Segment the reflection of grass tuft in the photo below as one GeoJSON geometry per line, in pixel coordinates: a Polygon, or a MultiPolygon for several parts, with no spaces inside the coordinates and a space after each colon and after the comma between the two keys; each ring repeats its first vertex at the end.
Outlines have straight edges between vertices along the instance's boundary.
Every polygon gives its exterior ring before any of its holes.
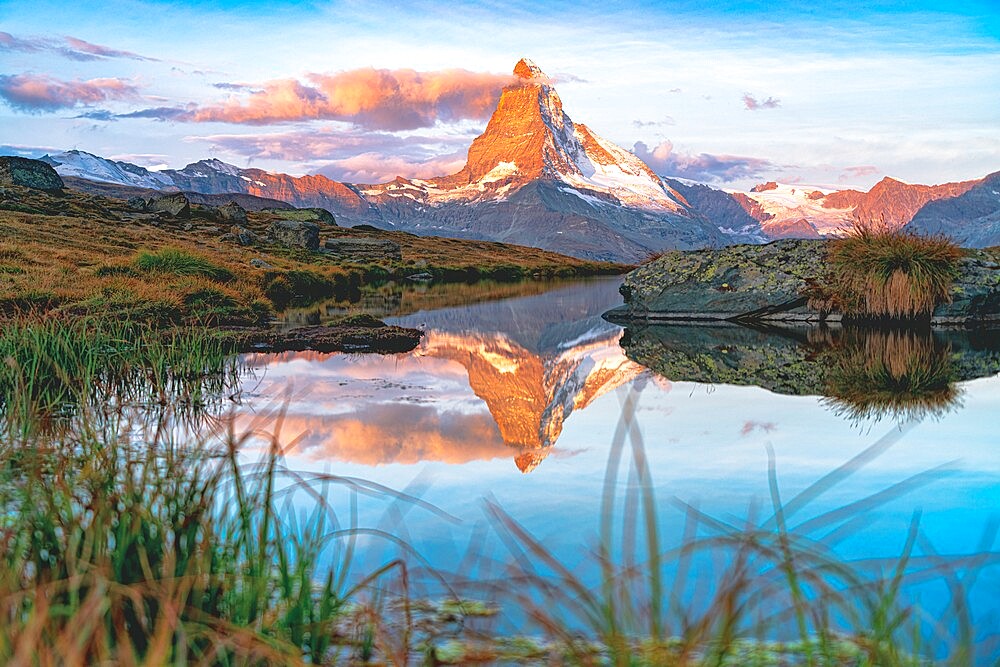
{"type": "Polygon", "coordinates": [[[829,253],[829,285],[823,288],[826,298],[825,311],[833,304],[848,316],[860,318],[912,319],[929,317],[938,304],[948,299],[951,286],[957,274],[957,262],[963,255],[962,249],[943,237],[925,237],[897,229],[859,224],[844,238],[833,241],[829,253]]]}
{"type": "Polygon", "coordinates": [[[830,355],[830,365],[827,375],[827,400],[834,408],[856,420],[863,420],[888,416],[902,420],[944,415],[958,400],[960,392],[954,382],[955,376],[948,346],[937,346],[931,333],[906,330],[865,330],[862,336],[858,332],[848,333],[842,347],[830,355]]]}

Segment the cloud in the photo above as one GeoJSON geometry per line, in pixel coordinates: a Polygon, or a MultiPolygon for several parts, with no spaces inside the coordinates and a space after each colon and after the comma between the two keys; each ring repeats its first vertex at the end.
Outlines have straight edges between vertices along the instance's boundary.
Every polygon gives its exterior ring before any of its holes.
{"type": "Polygon", "coordinates": [[[776,430],[776,425],[772,422],[767,422],[745,421],[740,430],[741,436],[747,436],[756,431],[763,433],[770,433],[776,430]]]}
{"type": "Polygon", "coordinates": [[[60,149],[52,147],[42,147],[6,144],[0,144],[0,155],[26,157],[36,159],[50,153],[59,152],[60,149]]]}
{"type": "Polygon", "coordinates": [[[879,174],[880,170],[876,167],[871,165],[861,165],[857,166],[844,167],[838,178],[838,181],[842,183],[854,181],[879,174]]]}
{"type": "Polygon", "coordinates": [[[133,84],[121,78],[100,78],[87,80],[63,81],[44,75],[21,74],[19,75],[0,75],[0,97],[13,109],[26,112],[37,112],[52,111],[111,100],[130,99],[138,96],[138,88],[133,84]]]}
{"type": "Polygon", "coordinates": [[[463,152],[422,161],[411,160],[404,157],[372,153],[366,153],[339,160],[335,160],[321,167],[318,172],[334,180],[356,183],[381,183],[390,181],[399,176],[407,178],[431,178],[454,173],[462,169],[466,161],[466,153],[463,152]]]}
{"type": "Polygon", "coordinates": [[[745,106],[745,110],[749,111],[753,111],[776,108],[780,106],[780,100],[770,97],[764,100],[758,100],[750,93],[744,93],[742,97],[745,106]]]}
{"type": "Polygon", "coordinates": [[[5,32],[0,32],[0,50],[17,51],[33,53],[38,52],[50,52],[73,60],[84,61],[111,59],[130,59],[144,61],[158,61],[157,59],[144,56],[133,52],[116,49],[107,46],[95,44],[72,36],[66,36],[60,39],[43,37],[19,38],[5,32]]]}
{"type": "Polygon", "coordinates": [[[220,122],[259,125],[308,120],[335,120],[349,122],[368,129],[396,131],[430,127],[439,122],[488,119],[495,107],[502,88],[516,81],[512,76],[473,72],[458,69],[426,72],[366,68],[330,74],[308,74],[305,82],[294,79],[271,80],[257,86],[246,95],[235,95],[224,103],[187,110],[168,110],[169,119],[199,122],[220,122]]]}
{"type": "Polygon", "coordinates": [[[66,36],[64,39],[71,49],[78,53],[83,53],[104,58],[120,58],[144,61],[155,61],[156,59],[147,57],[133,52],[111,48],[111,47],[91,43],[71,36],[66,36]]]}
{"type": "Polygon", "coordinates": [[[757,178],[764,172],[777,167],[767,159],[728,155],[715,155],[703,153],[695,155],[680,154],[674,151],[673,144],[669,140],[661,143],[651,150],[644,142],[636,142],[632,152],[649,165],[656,173],[668,176],[675,176],[700,181],[718,181],[727,182],[745,178],[757,178]]]}
{"type": "Polygon", "coordinates": [[[366,131],[359,128],[326,126],[314,128],[249,134],[220,134],[185,137],[186,142],[209,142],[214,148],[230,151],[250,158],[273,159],[299,162],[320,159],[340,159],[364,153],[387,153],[420,160],[427,160],[447,152],[452,152],[468,146],[473,137],[464,134],[406,135],[386,132],[366,131]]]}
{"type": "Polygon", "coordinates": [[[632,125],[637,128],[641,129],[654,127],[671,126],[676,125],[676,120],[670,116],[666,116],[659,120],[645,121],[637,119],[632,121],[632,125]]]}

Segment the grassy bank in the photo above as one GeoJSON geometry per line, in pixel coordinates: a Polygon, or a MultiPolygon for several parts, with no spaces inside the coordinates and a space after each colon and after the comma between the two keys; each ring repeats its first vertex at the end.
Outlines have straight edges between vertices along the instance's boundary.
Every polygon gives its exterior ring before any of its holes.
{"type": "MultiPolygon", "coordinates": [[[[33,311],[58,311],[178,324],[222,325],[258,323],[292,304],[350,294],[363,285],[428,272],[436,281],[469,282],[485,279],[508,281],[552,277],[568,277],[622,272],[627,267],[606,263],[588,262],[541,250],[498,243],[421,237],[399,232],[355,231],[326,224],[321,230],[321,237],[365,236],[389,239],[401,245],[403,259],[361,264],[335,261],[325,254],[283,247],[260,240],[248,247],[222,238],[231,223],[221,222],[211,208],[195,207],[189,219],[174,219],[132,215],[123,201],[70,191],[54,194],[13,186],[4,190],[4,207],[0,212],[0,316],[33,311]]],[[[260,239],[277,214],[251,211],[245,224],[260,239]]]]}

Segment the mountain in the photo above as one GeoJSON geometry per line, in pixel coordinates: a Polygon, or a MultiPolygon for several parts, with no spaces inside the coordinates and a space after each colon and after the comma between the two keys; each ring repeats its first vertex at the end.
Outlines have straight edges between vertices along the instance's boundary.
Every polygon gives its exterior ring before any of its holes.
{"type": "Polygon", "coordinates": [[[125,185],[208,194],[239,193],[285,201],[299,207],[320,207],[331,211],[342,225],[351,226],[364,223],[417,233],[494,240],[548,249],[584,258],[636,262],[664,249],[684,249],[766,240],[753,219],[736,226],[715,224],[637,157],[568,117],[551,82],[537,66],[524,58],[514,68],[515,82],[505,88],[485,131],[471,143],[465,167],[457,173],[429,180],[398,178],[390,183],[363,185],[341,183],[319,175],[298,177],[236,167],[214,159],[198,161],[179,170],[152,171],[74,150],[48,158],[60,174],[125,185]]]}
{"type": "Polygon", "coordinates": [[[78,177],[93,181],[160,190],[175,189],[175,185],[169,176],[130,163],[111,160],[78,150],[70,150],[53,156],[45,155],[40,159],[53,166],[61,176],[78,177]]]}
{"type": "Polygon", "coordinates": [[[929,202],[917,211],[907,227],[914,231],[923,234],[942,234],[948,236],[965,247],[987,247],[1000,245],[1000,171],[987,176],[960,195],[929,202]]]}
{"type": "Polygon", "coordinates": [[[455,174],[429,179],[398,179],[382,184],[345,184],[320,175],[297,176],[236,167],[215,159],[201,160],[178,170],[153,171],[74,150],[45,158],[61,175],[126,186],[207,194],[237,193],[286,202],[299,207],[320,207],[332,212],[343,227],[365,224],[419,234],[490,240],[537,247],[588,259],[639,262],[657,251],[762,242],[779,238],[817,238],[840,234],[858,222],[905,226],[927,203],[961,197],[982,180],[929,186],[909,184],[886,177],[867,192],[767,182],[744,192],[730,192],[660,176],[636,156],[569,118],[552,83],[535,64],[524,58],[514,68],[515,82],[505,87],[484,132],[471,143],[465,166],[455,174]]]}
{"type": "Polygon", "coordinates": [[[898,228],[909,224],[917,212],[930,202],[959,197],[981,182],[976,180],[929,186],[909,183],[886,177],[866,192],[850,189],[837,191],[809,186],[779,184],[772,181],[753,187],[748,193],[730,192],[730,196],[737,201],[748,215],[758,221],[768,238],[819,238],[823,236],[837,235],[857,224],[875,224],[898,228]]]}

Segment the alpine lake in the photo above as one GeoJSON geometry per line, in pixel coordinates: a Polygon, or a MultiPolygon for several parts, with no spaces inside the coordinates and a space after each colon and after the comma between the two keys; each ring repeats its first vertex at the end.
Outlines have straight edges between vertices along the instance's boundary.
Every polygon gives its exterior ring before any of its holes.
{"type": "MultiPolygon", "coordinates": [[[[328,479],[321,496],[343,523],[372,530],[352,535],[353,563],[363,571],[400,557],[414,563],[413,586],[430,599],[453,594],[485,604],[490,611],[441,635],[459,637],[473,628],[492,636],[543,636],[552,618],[585,639],[592,624],[587,604],[610,605],[623,627],[660,616],[667,635],[710,615],[735,576],[760,595],[738,629],[768,642],[798,637],[789,596],[769,590],[785,579],[791,557],[770,552],[790,543],[801,549],[805,596],[862,599],[865,589],[898,586],[896,603],[914,618],[931,655],[950,655],[963,636],[975,647],[975,664],[991,664],[1000,654],[1000,583],[995,542],[1000,504],[1000,436],[1000,331],[893,331],[834,328],[754,329],[734,325],[618,327],[601,315],[621,303],[619,277],[564,283],[383,287],[352,303],[334,302],[286,313],[285,326],[321,323],[346,312],[363,312],[425,332],[415,351],[397,355],[293,353],[247,355],[233,420],[236,432],[254,432],[243,453],[247,458],[276,445],[296,479],[328,479]]],[[[287,511],[306,513],[318,502],[316,491],[291,493],[287,511]]],[[[849,603],[829,605],[830,627],[853,622],[849,603]]]]}

